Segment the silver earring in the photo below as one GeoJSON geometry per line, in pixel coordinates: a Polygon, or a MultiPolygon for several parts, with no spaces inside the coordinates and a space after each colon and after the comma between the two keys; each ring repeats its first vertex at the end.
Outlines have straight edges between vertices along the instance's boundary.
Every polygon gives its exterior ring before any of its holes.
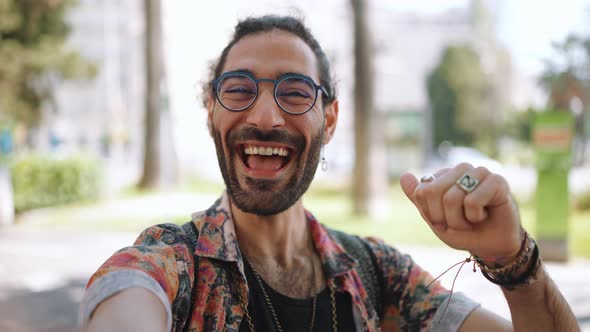
{"type": "Polygon", "coordinates": [[[321,153],[321,168],[324,173],[327,169],[327,161],[324,154],[324,146],[322,146],[321,153]]]}

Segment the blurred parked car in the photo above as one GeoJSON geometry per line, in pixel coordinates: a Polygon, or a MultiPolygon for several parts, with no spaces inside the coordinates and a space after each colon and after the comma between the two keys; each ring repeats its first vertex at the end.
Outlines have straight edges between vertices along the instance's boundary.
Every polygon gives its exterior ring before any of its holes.
{"type": "Polygon", "coordinates": [[[463,162],[471,163],[475,167],[482,166],[487,168],[494,173],[504,174],[505,170],[504,166],[498,161],[491,158],[482,152],[472,147],[454,146],[446,146],[442,145],[439,149],[438,153],[434,154],[426,163],[426,169],[431,172],[433,172],[439,169],[449,167],[453,167],[463,162]]]}

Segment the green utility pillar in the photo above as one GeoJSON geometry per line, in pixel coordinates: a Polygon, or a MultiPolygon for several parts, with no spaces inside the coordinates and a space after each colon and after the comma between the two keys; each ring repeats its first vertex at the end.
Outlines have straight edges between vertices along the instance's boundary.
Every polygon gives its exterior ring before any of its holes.
{"type": "Polygon", "coordinates": [[[533,130],[533,139],[536,150],[537,184],[536,195],[536,237],[543,259],[553,261],[566,261],[568,257],[568,243],[567,239],[570,204],[568,185],[568,176],[571,165],[571,151],[574,123],[572,114],[568,112],[547,111],[536,114],[533,130]]]}

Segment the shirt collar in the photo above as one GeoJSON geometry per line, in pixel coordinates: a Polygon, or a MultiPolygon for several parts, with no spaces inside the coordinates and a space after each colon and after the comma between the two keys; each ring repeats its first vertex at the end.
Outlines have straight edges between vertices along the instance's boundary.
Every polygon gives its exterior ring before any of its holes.
{"type": "Polygon", "coordinates": [[[225,193],[210,207],[206,210],[192,214],[192,219],[198,231],[198,239],[195,251],[195,256],[212,258],[225,261],[238,261],[239,249],[234,225],[231,217],[231,213],[229,201],[229,196],[225,193]]]}
{"type": "MultiPolygon", "coordinates": [[[[197,245],[195,249],[195,255],[202,257],[214,258],[219,260],[236,262],[241,261],[241,255],[231,214],[230,205],[230,199],[226,191],[208,210],[193,214],[192,219],[199,233],[197,245]]],[[[305,214],[311,230],[312,238],[313,243],[322,263],[326,277],[331,278],[345,274],[355,266],[355,260],[334,240],[326,229],[317,220],[310,212],[306,211],[305,214]]]]}

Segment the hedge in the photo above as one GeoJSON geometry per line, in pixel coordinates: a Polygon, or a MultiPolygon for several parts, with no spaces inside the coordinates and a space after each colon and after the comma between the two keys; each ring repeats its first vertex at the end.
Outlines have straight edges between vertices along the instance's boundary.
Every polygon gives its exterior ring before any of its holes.
{"type": "Polygon", "coordinates": [[[15,210],[19,212],[36,208],[63,204],[83,200],[96,199],[100,194],[101,175],[100,168],[97,162],[91,158],[80,156],[76,156],[60,159],[37,155],[27,155],[16,158],[10,165],[14,194],[15,210]]]}

